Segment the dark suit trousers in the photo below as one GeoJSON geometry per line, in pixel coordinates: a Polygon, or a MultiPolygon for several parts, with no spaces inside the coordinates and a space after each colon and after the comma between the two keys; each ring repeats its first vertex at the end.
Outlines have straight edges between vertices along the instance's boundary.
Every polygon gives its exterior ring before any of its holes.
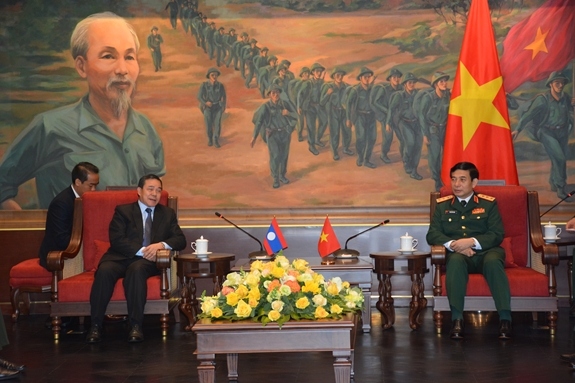
{"type": "Polygon", "coordinates": [[[104,261],[100,263],[96,272],[95,277],[90,296],[92,324],[97,324],[101,326],[104,318],[107,306],[112,296],[116,282],[123,277],[123,286],[127,302],[128,314],[131,326],[137,324],[142,326],[144,309],[147,295],[147,279],[152,276],[160,274],[156,264],[141,257],[137,256],[133,258],[119,261],[104,261]]]}

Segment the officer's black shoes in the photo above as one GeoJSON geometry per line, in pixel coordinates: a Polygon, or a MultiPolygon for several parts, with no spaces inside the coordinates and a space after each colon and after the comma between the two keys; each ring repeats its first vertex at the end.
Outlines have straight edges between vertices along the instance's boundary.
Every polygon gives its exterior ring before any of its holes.
{"type": "Polygon", "coordinates": [[[452,327],[450,331],[450,335],[451,339],[458,340],[463,339],[463,334],[464,324],[463,319],[457,319],[452,321],[452,327]]]}
{"type": "Polygon", "coordinates": [[[510,321],[508,320],[502,320],[500,321],[499,334],[499,339],[506,340],[510,339],[512,334],[512,326],[510,321]]]}

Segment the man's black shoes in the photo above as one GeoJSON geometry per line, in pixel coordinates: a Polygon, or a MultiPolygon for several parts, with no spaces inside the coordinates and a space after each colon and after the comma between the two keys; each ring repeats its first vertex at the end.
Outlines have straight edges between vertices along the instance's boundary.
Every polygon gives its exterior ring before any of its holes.
{"type": "Polygon", "coordinates": [[[91,326],[86,338],[86,342],[91,344],[98,343],[101,341],[101,337],[102,329],[100,325],[95,324],[91,325],[91,326]]]}
{"type": "Polygon", "coordinates": [[[463,327],[464,327],[463,323],[463,319],[457,319],[452,321],[452,327],[450,331],[450,335],[451,339],[458,340],[463,339],[463,327]]]}
{"type": "Polygon", "coordinates": [[[506,340],[511,338],[512,332],[512,326],[510,321],[508,320],[502,320],[500,321],[499,334],[499,339],[506,340]]]}
{"type": "Polygon", "coordinates": [[[571,353],[567,354],[561,354],[560,358],[561,358],[562,361],[569,362],[575,362],[575,353],[571,353]]]}
{"type": "Polygon", "coordinates": [[[25,367],[24,365],[17,365],[6,360],[2,359],[0,359],[0,368],[3,369],[11,370],[16,371],[22,371],[26,368],[25,367]]]}
{"type": "Polygon", "coordinates": [[[140,325],[136,324],[132,326],[132,327],[128,337],[128,342],[133,343],[138,343],[143,341],[144,339],[143,333],[141,329],[140,325]]]}
{"type": "Polygon", "coordinates": [[[3,380],[14,379],[18,377],[20,373],[21,372],[17,370],[13,370],[0,367],[0,380],[3,380]]]}

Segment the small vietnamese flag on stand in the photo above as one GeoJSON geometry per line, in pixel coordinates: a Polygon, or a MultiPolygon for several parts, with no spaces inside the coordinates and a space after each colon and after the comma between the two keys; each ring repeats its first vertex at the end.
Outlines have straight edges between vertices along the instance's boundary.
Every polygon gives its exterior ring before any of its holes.
{"type": "Polygon", "coordinates": [[[271,256],[276,253],[288,247],[287,243],[284,238],[275,218],[274,217],[269,228],[264,241],[264,247],[268,255],[271,256]]]}
{"type": "Polygon", "coordinates": [[[318,253],[322,258],[327,256],[342,248],[341,247],[338,240],[332,227],[328,217],[326,217],[320,237],[318,241],[318,253]]]}

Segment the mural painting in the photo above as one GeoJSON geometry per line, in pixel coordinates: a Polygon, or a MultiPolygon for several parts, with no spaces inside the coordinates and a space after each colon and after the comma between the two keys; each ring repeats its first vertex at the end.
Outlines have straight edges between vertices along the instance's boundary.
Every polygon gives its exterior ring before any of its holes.
{"type": "MultiPolygon", "coordinates": [[[[0,82],[0,197],[3,209],[46,208],[52,197],[68,185],[70,170],[79,161],[89,161],[100,167],[100,186],[135,185],[140,175],[152,172],[163,176],[166,189],[180,197],[180,208],[315,207],[427,205],[429,192],[441,187],[440,170],[450,92],[466,20],[469,0],[447,8],[443,1],[317,1],[303,2],[183,1],[123,0],[95,3],[80,2],[72,9],[62,2],[14,1],[4,2],[0,28],[7,43],[0,53],[2,64],[0,82]],[[98,110],[98,103],[85,95],[98,89],[97,81],[108,82],[108,76],[95,70],[89,52],[70,52],[69,40],[76,24],[90,14],[111,10],[126,19],[139,39],[140,48],[131,52],[126,41],[126,74],[110,80],[123,101],[116,101],[119,115],[129,109],[123,124],[103,123],[116,120],[98,110]]],[[[508,99],[520,184],[540,192],[542,203],[553,203],[572,189],[575,178],[569,146],[573,124],[572,73],[575,54],[573,46],[575,3],[565,0],[490,1],[496,38],[503,55],[513,50],[527,50],[533,60],[551,55],[551,63],[514,70],[524,64],[502,57],[505,86],[513,76],[508,99]],[[546,38],[550,31],[546,17],[555,17],[560,37],[546,38]]],[[[103,37],[91,43],[122,48],[119,38],[107,43],[103,37]]]]}

